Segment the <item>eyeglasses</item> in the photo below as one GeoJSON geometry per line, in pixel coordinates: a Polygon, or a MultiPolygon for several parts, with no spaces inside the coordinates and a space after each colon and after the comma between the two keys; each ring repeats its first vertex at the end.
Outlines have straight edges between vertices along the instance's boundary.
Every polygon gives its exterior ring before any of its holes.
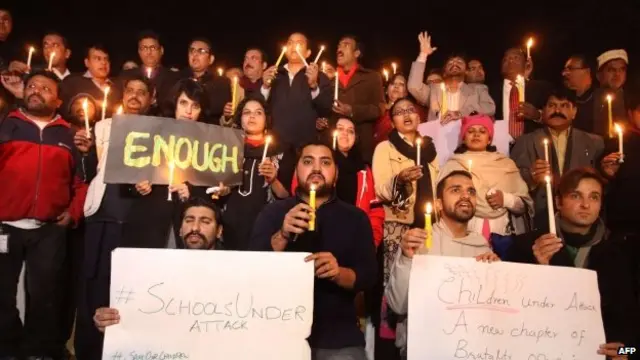
{"type": "Polygon", "coordinates": [[[410,108],[402,109],[398,109],[394,111],[392,115],[395,116],[400,116],[409,115],[417,113],[416,109],[412,107],[408,107],[410,108]]]}
{"type": "Polygon", "coordinates": [[[139,46],[139,51],[150,51],[154,52],[158,51],[160,47],[155,45],[150,45],[152,46],[139,46]]]}
{"type": "Polygon", "coordinates": [[[210,50],[209,49],[201,48],[189,48],[189,54],[197,54],[195,53],[202,55],[209,54],[210,52],[210,50]]]}
{"type": "Polygon", "coordinates": [[[587,67],[564,67],[563,71],[573,71],[578,70],[587,69],[587,67]]]}

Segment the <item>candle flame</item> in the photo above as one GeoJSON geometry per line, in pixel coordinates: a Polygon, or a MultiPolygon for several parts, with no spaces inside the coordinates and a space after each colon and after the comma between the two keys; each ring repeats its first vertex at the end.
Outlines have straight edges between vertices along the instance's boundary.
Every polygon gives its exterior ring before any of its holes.
{"type": "Polygon", "coordinates": [[[333,135],[333,137],[338,137],[339,132],[337,131],[339,130],[334,130],[333,135]]]}
{"type": "Polygon", "coordinates": [[[272,138],[269,134],[267,137],[266,135],[265,142],[266,144],[270,144],[272,140],[272,138]]]}
{"type": "Polygon", "coordinates": [[[622,134],[623,130],[622,126],[620,126],[620,125],[616,123],[615,126],[616,133],[617,131],[620,134],[622,134]]]}
{"type": "Polygon", "coordinates": [[[88,106],[88,100],[86,97],[83,101],[82,106],[85,113],[87,112],[88,106]]]}
{"type": "Polygon", "coordinates": [[[310,189],[310,191],[316,191],[316,187],[315,184],[311,184],[310,189]]]}
{"type": "Polygon", "coordinates": [[[446,89],[445,90],[445,85],[446,84],[442,83],[440,85],[442,91],[444,92],[446,89]]]}
{"type": "Polygon", "coordinates": [[[123,114],[123,107],[124,106],[120,105],[117,110],[117,114],[119,115],[123,114]]]}
{"type": "Polygon", "coordinates": [[[606,100],[610,103],[611,103],[613,98],[611,94],[609,94],[606,96],[606,100]]]}
{"type": "Polygon", "coordinates": [[[288,48],[286,47],[288,46],[283,46],[282,51],[285,52],[286,52],[288,48]]]}
{"type": "Polygon", "coordinates": [[[388,70],[387,69],[383,69],[383,73],[387,78],[388,76],[388,70]]]}
{"type": "Polygon", "coordinates": [[[35,49],[32,45],[29,49],[30,54],[31,53],[35,52],[35,49]]]}
{"type": "Polygon", "coordinates": [[[108,95],[110,91],[110,87],[108,85],[104,90],[104,96],[107,97],[107,95],[108,95]]]}
{"type": "Polygon", "coordinates": [[[323,44],[320,48],[320,51],[324,51],[325,50],[325,46],[323,44]]]}
{"type": "Polygon", "coordinates": [[[168,165],[170,173],[171,172],[173,172],[175,167],[175,165],[173,160],[171,160],[168,165]]]}
{"type": "Polygon", "coordinates": [[[426,205],[426,212],[427,214],[431,214],[432,212],[432,205],[429,201],[426,205]]]}
{"type": "Polygon", "coordinates": [[[300,44],[296,44],[295,50],[298,52],[299,50],[300,52],[300,44]]]}
{"type": "Polygon", "coordinates": [[[545,146],[549,145],[548,144],[548,139],[545,138],[543,141],[545,146]]]}
{"type": "Polygon", "coordinates": [[[532,37],[531,36],[528,40],[527,44],[527,48],[531,48],[533,44],[534,41],[532,37]]]}
{"type": "Polygon", "coordinates": [[[552,182],[551,181],[551,177],[547,175],[546,177],[545,175],[545,181],[548,183],[552,182]]]}
{"type": "Polygon", "coordinates": [[[152,70],[149,66],[146,70],[147,74],[147,77],[150,78],[151,78],[152,72],[152,70]]]}
{"type": "Polygon", "coordinates": [[[422,138],[421,137],[417,137],[419,138],[416,138],[416,144],[419,148],[420,147],[422,142],[422,138]]]}
{"type": "Polygon", "coordinates": [[[222,67],[220,67],[217,69],[219,76],[223,76],[223,71],[224,71],[222,67]]]}

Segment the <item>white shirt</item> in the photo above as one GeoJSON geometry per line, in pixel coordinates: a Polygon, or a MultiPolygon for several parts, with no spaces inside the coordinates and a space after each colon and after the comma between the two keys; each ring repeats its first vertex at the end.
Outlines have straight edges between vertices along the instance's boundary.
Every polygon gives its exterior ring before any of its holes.
{"type": "Polygon", "coordinates": [[[61,80],[63,80],[68,76],[70,75],[70,72],[68,68],[66,69],[64,73],[60,73],[60,72],[57,68],[53,68],[53,71],[56,76],[61,80]]]}
{"type": "Polygon", "coordinates": [[[459,111],[460,109],[460,95],[461,93],[460,88],[462,85],[462,83],[460,83],[457,91],[454,92],[447,90],[445,94],[447,95],[447,105],[448,111],[459,111]]]}
{"type": "Polygon", "coordinates": [[[512,87],[511,82],[510,80],[506,79],[504,79],[503,94],[503,118],[500,120],[509,120],[510,118],[510,95],[512,87]]]}
{"type": "MultiPolygon", "coordinates": [[[[291,85],[297,73],[292,73],[289,69],[288,64],[285,64],[284,67],[286,69],[289,76],[290,85],[291,85]]],[[[260,90],[262,95],[264,96],[265,100],[268,100],[270,93],[271,88],[267,89],[263,88],[265,87],[261,87],[260,90]]],[[[313,99],[314,99],[319,95],[320,91],[319,85],[316,89],[311,91],[312,100],[313,99]]],[[[337,78],[337,74],[336,72],[336,76],[337,78]]]]}

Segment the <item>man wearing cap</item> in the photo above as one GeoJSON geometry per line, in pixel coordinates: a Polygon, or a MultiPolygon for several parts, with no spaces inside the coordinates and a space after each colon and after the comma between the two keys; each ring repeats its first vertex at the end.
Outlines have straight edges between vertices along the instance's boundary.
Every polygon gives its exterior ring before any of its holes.
{"type": "Polygon", "coordinates": [[[624,99],[624,87],[626,80],[627,68],[629,61],[627,52],[622,49],[606,51],[597,58],[598,67],[597,78],[600,84],[600,88],[594,93],[596,109],[595,107],[594,133],[608,137],[610,132],[609,125],[609,121],[607,95],[612,95],[612,104],[613,122],[626,121],[626,117],[624,99]]]}

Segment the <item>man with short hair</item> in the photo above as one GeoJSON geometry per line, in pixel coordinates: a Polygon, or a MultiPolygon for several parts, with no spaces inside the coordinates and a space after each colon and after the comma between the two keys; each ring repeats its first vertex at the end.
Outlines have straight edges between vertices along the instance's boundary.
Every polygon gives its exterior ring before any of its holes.
{"type": "Polygon", "coordinates": [[[465,75],[465,79],[468,84],[484,84],[485,80],[485,71],[482,63],[479,59],[473,58],[468,61],[467,68],[465,75]]]}
{"type": "Polygon", "coordinates": [[[377,268],[372,229],[367,215],[355,206],[337,199],[335,187],[338,174],[333,152],[329,147],[318,141],[301,147],[295,173],[299,183],[296,196],[267,205],[262,211],[254,224],[251,249],[258,251],[288,251],[313,253],[305,259],[315,263],[314,308],[313,325],[308,340],[312,350],[312,359],[331,360],[342,359],[365,360],[364,337],[358,326],[354,300],[357,293],[369,289],[375,284],[377,268]],[[315,190],[315,209],[310,206],[310,190],[315,190]]]}
{"type": "Polygon", "coordinates": [[[640,338],[640,318],[638,290],[639,279],[638,256],[638,246],[640,239],[636,234],[629,234],[614,228],[608,229],[599,217],[604,195],[604,179],[591,168],[576,168],[564,174],[557,184],[554,196],[558,212],[556,218],[557,234],[549,233],[547,227],[517,237],[513,243],[509,257],[510,261],[556,266],[572,267],[592,270],[597,273],[598,288],[601,298],[601,310],[606,339],[611,343],[600,347],[599,354],[605,354],[605,348],[612,350],[606,354],[615,358],[617,347],[637,345],[640,338]]]}
{"type": "Polygon", "coordinates": [[[624,89],[627,78],[627,69],[629,62],[628,54],[624,49],[619,49],[606,51],[597,58],[598,66],[597,76],[600,86],[594,94],[595,108],[596,113],[595,116],[594,133],[607,137],[616,137],[615,129],[610,128],[609,123],[609,106],[607,100],[607,96],[611,95],[612,99],[612,109],[613,123],[626,122],[625,100],[624,89]]]}
{"type": "MultiPolygon", "coordinates": [[[[251,98],[263,99],[263,95],[259,92],[262,85],[262,77],[267,67],[267,62],[266,55],[260,48],[249,48],[246,52],[244,58],[238,85],[237,101],[236,105],[246,97],[251,98]]],[[[225,105],[224,112],[225,119],[221,121],[225,126],[231,126],[240,128],[241,124],[234,122],[232,105],[230,101],[225,105]]]]}
{"type": "Polygon", "coordinates": [[[364,68],[361,64],[364,48],[355,35],[346,35],[339,41],[337,51],[337,75],[334,80],[339,82],[338,89],[338,99],[334,102],[333,111],[337,114],[351,118],[356,126],[356,134],[359,141],[359,150],[364,161],[370,164],[372,160],[374,147],[373,130],[375,122],[384,113],[385,107],[382,78],[378,72],[364,68]]]}
{"type": "Polygon", "coordinates": [[[406,360],[407,334],[407,325],[406,316],[408,312],[409,284],[412,261],[415,254],[427,254],[444,256],[473,257],[480,261],[499,261],[498,257],[492,250],[486,239],[482,235],[468,231],[468,222],[474,217],[477,203],[477,194],[470,174],[465,171],[453,171],[438,182],[436,189],[436,198],[435,203],[436,213],[440,214],[440,220],[433,227],[431,248],[426,248],[427,234],[424,229],[418,228],[411,229],[403,234],[400,245],[401,249],[392,268],[385,293],[389,308],[396,314],[405,316],[405,320],[397,325],[396,332],[396,346],[400,348],[402,357],[406,360]]]}
{"type": "Polygon", "coordinates": [[[576,95],[577,113],[573,123],[573,126],[584,131],[594,133],[595,100],[593,78],[592,74],[594,70],[590,60],[585,55],[577,54],[571,56],[565,64],[562,74],[564,85],[567,89],[574,91],[576,95]]]}
{"type": "Polygon", "coordinates": [[[407,88],[410,94],[414,96],[419,103],[429,107],[427,121],[440,120],[442,124],[460,120],[473,112],[493,116],[496,110],[495,104],[486,87],[470,86],[465,82],[466,61],[462,55],[452,55],[446,60],[444,68],[444,85],[445,91],[443,92],[441,84],[432,84],[428,85],[423,82],[428,57],[435,52],[437,48],[431,46],[431,38],[426,31],[419,34],[418,38],[420,45],[420,53],[417,59],[412,64],[407,84],[407,88]],[[442,99],[446,95],[446,102],[442,99]],[[442,109],[445,102],[446,108],[442,109]]]}
{"type": "Polygon", "coordinates": [[[9,37],[12,31],[13,27],[13,18],[11,13],[8,9],[4,8],[0,8],[0,71],[4,70],[8,67],[13,55],[14,50],[11,45],[9,41],[9,37]]]}
{"type": "Polygon", "coordinates": [[[82,207],[87,191],[82,159],[74,144],[73,134],[69,124],[55,113],[60,105],[57,77],[50,72],[32,72],[25,81],[24,96],[24,107],[11,113],[0,124],[0,197],[0,216],[2,237],[0,237],[0,298],[0,357],[17,358],[25,354],[29,359],[62,358],[64,351],[63,320],[60,314],[63,310],[61,284],[66,273],[64,266],[67,228],[76,227],[82,217],[82,207]],[[22,265],[26,261],[27,298],[25,324],[21,323],[16,305],[17,284],[22,265]]]}
{"type": "MultiPolygon", "coordinates": [[[[31,68],[47,70],[50,57],[54,53],[52,65],[52,70],[54,73],[62,82],[70,73],[67,67],[67,63],[71,55],[71,52],[68,41],[64,36],[57,32],[47,32],[43,38],[42,43],[42,49],[41,56],[35,58],[37,66],[33,66],[31,68]],[[36,60],[41,57],[40,61],[36,60]]],[[[27,55],[26,53],[24,59],[12,61],[9,67],[9,70],[21,73],[28,73],[30,70],[25,61],[27,55]]]]}
{"type": "Polygon", "coordinates": [[[575,118],[577,111],[574,94],[566,89],[552,91],[543,110],[542,119],[544,127],[524,135],[517,140],[511,152],[511,157],[519,168],[521,176],[528,185],[535,204],[535,223],[538,228],[548,228],[547,206],[545,184],[545,177],[549,175],[554,182],[571,169],[582,167],[594,167],[602,155],[604,148],[604,142],[600,136],[588,133],[573,127],[572,123],[575,118]],[[549,162],[545,160],[544,140],[548,141],[549,162]]]}

